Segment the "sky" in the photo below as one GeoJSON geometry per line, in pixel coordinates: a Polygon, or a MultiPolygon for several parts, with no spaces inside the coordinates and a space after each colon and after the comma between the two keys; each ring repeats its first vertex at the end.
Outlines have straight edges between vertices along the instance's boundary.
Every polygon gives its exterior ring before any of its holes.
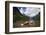
{"type": "Polygon", "coordinates": [[[21,14],[25,14],[25,16],[32,17],[36,16],[40,11],[40,8],[30,7],[22,7],[20,8],[19,9],[19,10],[21,14]]]}

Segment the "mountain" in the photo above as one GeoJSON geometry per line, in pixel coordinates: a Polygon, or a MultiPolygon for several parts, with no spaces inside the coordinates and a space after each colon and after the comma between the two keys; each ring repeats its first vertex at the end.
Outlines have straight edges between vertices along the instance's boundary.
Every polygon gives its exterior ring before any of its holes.
{"type": "Polygon", "coordinates": [[[18,9],[17,7],[13,7],[13,22],[19,21],[20,20],[24,20],[22,21],[28,20],[28,17],[26,15],[25,17],[23,13],[23,16],[18,9]]]}
{"type": "Polygon", "coordinates": [[[40,20],[40,13],[39,11],[38,15],[35,16],[31,19],[36,20],[40,20]]]}

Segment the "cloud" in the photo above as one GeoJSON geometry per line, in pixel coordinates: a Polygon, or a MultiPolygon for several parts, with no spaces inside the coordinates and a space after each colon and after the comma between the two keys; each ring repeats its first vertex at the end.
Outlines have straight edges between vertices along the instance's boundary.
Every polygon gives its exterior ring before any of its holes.
{"type": "Polygon", "coordinates": [[[40,8],[31,7],[27,7],[24,9],[23,10],[23,6],[20,10],[20,13],[23,14],[24,14],[29,17],[33,17],[37,15],[40,11],[40,8]],[[25,11],[24,12],[24,10],[25,10],[25,11]]]}

